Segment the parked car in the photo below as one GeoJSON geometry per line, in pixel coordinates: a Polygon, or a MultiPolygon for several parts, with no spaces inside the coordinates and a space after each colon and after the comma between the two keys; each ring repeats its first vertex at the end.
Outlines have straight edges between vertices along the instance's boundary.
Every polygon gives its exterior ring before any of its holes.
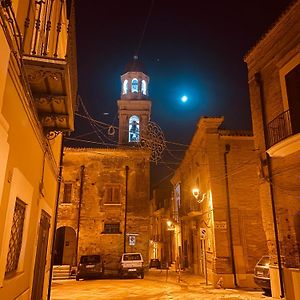
{"type": "Polygon", "coordinates": [[[119,267],[119,276],[121,277],[134,275],[135,276],[140,276],[141,279],[145,278],[144,277],[144,263],[143,258],[141,253],[123,253],[121,257],[119,267]]]}
{"type": "Polygon", "coordinates": [[[266,294],[271,294],[270,275],[269,269],[269,265],[270,259],[269,261],[269,256],[262,256],[258,262],[257,263],[254,269],[254,281],[257,285],[261,287],[266,294]]]}
{"type": "Polygon", "coordinates": [[[161,263],[159,259],[151,259],[150,261],[149,268],[154,268],[161,269],[161,263]]]}
{"type": "Polygon", "coordinates": [[[80,260],[77,269],[76,278],[77,282],[79,279],[92,278],[102,277],[104,274],[104,262],[101,256],[99,255],[84,255],[80,257],[80,260]]]}

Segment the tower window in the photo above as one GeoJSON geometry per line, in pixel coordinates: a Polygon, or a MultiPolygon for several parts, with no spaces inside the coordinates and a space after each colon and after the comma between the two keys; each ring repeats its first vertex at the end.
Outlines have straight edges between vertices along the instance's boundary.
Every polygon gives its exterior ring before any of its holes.
{"type": "Polygon", "coordinates": [[[133,80],[132,78],[131,91],[132,92],[138,92],[138,81],[135,77],[133,80]]]}
{"type": "Polygon", "coordinates": [[[146,81],[144,80],[142,80],[142,83],[141,88],[142,94],[146,95],[147,93],[147,88],[146,81]]]}
{"type": "Polygon", "coordinates": [[[139,142],[140,140],[139,120],[139,117],[135,115],[133,116],[131,116],[129,120],[129,142],[139,142]]]}
{"type": "Polygon", "coordinates": [[[128,80],[126,80],[128,79],[124,80],[123,85],[123,94],[127,94],[128,90],[128,80]]]}

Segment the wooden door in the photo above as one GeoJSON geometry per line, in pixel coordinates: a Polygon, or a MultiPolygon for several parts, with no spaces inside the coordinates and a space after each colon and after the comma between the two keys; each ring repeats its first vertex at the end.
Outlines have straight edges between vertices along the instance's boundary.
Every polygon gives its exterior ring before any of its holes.
{"type": "Polygon", "coordinates": [[[39,227],[37,249],[35,263],[33,283],[31,300],[38,300],[42,299],[43,291],[44,280],[46,261],[47,249],[49,233],[50,223],[50,216],[46,212],[42,210],[39,227]]]}

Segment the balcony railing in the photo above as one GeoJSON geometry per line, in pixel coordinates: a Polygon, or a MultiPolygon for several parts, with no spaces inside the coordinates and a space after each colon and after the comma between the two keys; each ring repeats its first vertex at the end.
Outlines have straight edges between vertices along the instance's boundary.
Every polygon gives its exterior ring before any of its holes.
{"type": "Polygon", "coordinates": [[[77,65],[75,31],[75,18],[74,5],[71,0],[67,8],[67,1],[63,0],[31,1],[20,2],[19,10],[23,9],[27,12],[20,14],[15,13],[11,1],[2,1],[0,7],[0,16],[8,43],[17,61],[26,95],[33,105],[34,112],[37,116],[47,137],[55,137],[58,132],[72,131],[74,127],[74,111],[76,106],[77,90],[77,65]]]}
{"type": "Polygon", "coordinates": [[[280,114],[270,122],[267,126],[268,134],[267,147],[269,148],[279,142],[292,135],[293,133],[291,122],[290,113],[289,109],[280,114]]]}

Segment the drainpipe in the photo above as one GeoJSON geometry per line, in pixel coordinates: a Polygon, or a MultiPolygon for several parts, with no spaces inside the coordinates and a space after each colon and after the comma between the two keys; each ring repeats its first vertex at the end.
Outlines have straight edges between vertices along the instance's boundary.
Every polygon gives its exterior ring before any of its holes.
{"type": "MultiPolygon", "coordinates": [[[[284,298],[284,286],[283,273],[281,261],[280,247],[278,233],[277,218],[273,184],[272,177],[272,162],[270,157],[267,151],[265,151],[266,155],[266,164],[268,172],[269,178],[269,186],[271,199],[271,203],[273,220],[274,232],[276,248],[278,265],[279,271],[280,287],[281,293],[280,298],[284,298]]],[[[268,133],[266,119],[266,114],[265,101],[263,85],[260,72],[256,72],[255,75],[255,81],[259,88],[259,92],[261,108],[262,112],[262,119],[264,135],[264,141],[266,145],[266,138],[268,137],[268,133]]]]}
{"type": "Polygon", "coordinates": [[[232,271],[234,278],[234,287],[238,287],[237,280],[235,263],[234,252],[233,238],[232,233],[231,210],[230,199],[229,188],[228,175],[227,160],[227,156],[230,150],[230,146],[231,145],[227,144],[225,145],[224,160],[225,179],[226,189],[227,211],[228,219],[228,229],[229,235],[230,251],[231,257],[232,271]]]}
{"type": "Polygon", "coordinates": [[[51,291],[52,275],[53,274],[54,256],[55,244],[56,234],[57,220],[59,199],[61,187],[62,174],[63,166],[63,153],[64,149],[63,144],[64,135],[62,134],[61,146],[60,155],[59,169],[57,190],[56,195],[55,212],[54,216],[53,229],[51,252],[50,270],[49,275],[48,290],[47,299],[50,300],[51,291]]]}
{"type": "Polygon", "coordinates": [[[80,222],[81,212],[82,200],[83,192],[84,176],[85,166],[83,165],[81,166],[80,175],[80,188],[78,210],[77,227],[76,247],[75,260],[76,266],[78,263],[78,252],[79,240],[80,222]]]}
{"type": "Polygon", "coordinates": [[[126,175],[125,180],[125,204],[124,221],[124,247],[123,252],[126,253],[126,233],[127,217],[127,212],[128,196],[128,174],[129,168],[127,165],[125,168],[126,175]]]}

